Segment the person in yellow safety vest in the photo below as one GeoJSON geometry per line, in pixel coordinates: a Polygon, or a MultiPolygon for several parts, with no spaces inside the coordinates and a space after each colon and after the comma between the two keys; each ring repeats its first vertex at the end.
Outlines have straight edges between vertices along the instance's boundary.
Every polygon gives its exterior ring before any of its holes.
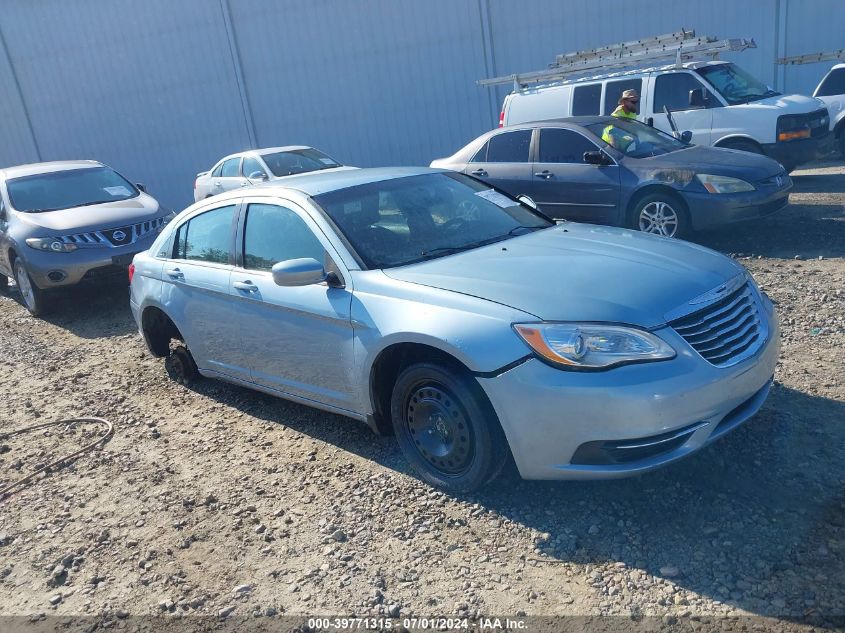
{"type": "MultiPolygon", "coordinates": [[[[618,102],[618,107],[612,112],[611,116],[619,118],[630,119],[636,120],[637,114],[637,105],[639,101],[639,96],[636,90],[632,89],[628,89],[623,92],[618,102]]],[[[622,152],[636,139],[632,136],[619,128],[612,125],[607,125],[603,131],[602,138],[605,142],[622,152]]]]}

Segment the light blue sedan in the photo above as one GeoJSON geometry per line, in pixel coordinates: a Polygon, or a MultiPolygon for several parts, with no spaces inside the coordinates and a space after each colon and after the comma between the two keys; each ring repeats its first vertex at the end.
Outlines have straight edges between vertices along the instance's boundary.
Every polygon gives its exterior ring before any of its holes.
{"type": "Polygon", "coordinates": [[[779,347],[774,307],[742,267],[718,253],[692,244],[616,228],[553,222],[533,209],[530,199],[518,201],[466,175],[425,168],[385,168],[307,175],[224,194],[189,207],[167,226],[149,251],[136,255],[131,272],[131,307],[141,334],[175,380],[188,381],[199,375],[221,379],[366,422],[377,432],[393,431],[406,458],[424,481],[454,492],[474,490],[494,478],[510,454],[525,479],[574,479],[618,477],[647,471],[691,454],[749,419],[761,406],[770,389],[779,347]]]}

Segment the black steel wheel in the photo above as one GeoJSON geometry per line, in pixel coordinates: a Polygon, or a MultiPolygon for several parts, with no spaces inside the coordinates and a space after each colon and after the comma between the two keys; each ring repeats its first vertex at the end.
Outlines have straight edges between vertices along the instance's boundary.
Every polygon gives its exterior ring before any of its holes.
{"type": "Polygon", "coordinates": [[[187,385],[196,380],[200,375],[196,364],[190,352],[185,346],[179,345],[172,349],[165,360],[165,369],[169,377],[174,381],[184,385],[187,385]]]}
{"type": "Polygon", "coordinates": [[[480,388],[469,375],[453,368],[433,363],[418,363],[409,366],[400,374],[394,387],[391,400],[391,417],[396,436],[403,454],[422,479],[432,485],[454,492],[469,492],[486,484],[498,474],[507,457],[507,443],[495,413],[480,388]]]}

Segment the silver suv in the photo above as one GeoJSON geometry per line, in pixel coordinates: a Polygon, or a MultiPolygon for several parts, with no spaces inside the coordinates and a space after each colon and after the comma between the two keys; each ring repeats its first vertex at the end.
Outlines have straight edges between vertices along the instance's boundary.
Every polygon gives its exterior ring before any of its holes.
{"type": "Polygon", "coordinates": [[[14,277],[26,307],[35,316],[42,314],[47,307],[50,289],[117,274],[124,274],[135,254],[148,248],[163,227],[174,215],[161,207],[157,201],[145,193],[142,185],[134,185],[112,169],[98,162],[88,160],[47,162],[0,169],[0,287],[7,287],[9,277],[14,277]]]}

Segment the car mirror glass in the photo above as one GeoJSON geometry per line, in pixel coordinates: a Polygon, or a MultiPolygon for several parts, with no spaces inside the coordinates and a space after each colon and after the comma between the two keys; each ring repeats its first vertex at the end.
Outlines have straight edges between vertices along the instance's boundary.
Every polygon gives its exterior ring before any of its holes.
{"type": "Polygon", "coordinates": [[[680,141],[685,144],[687,144],[687,145],[691,143],[692,135],[692,131],[687,130],[687,131],[682,132],[680,136],[680,141]]]}
{"type": "Polygon", "coordinates": [[[530,197],[526,195],[520,195],[517,199],[522,203],[534,210],[538,210],[538,207],[535,201],[530,197]]]}
{"type": "Polygon", "coordinates": [[[274,282],[276,285],[289,287],[294,286],[305,286],[320,283],[327,280],[327,274],[322,264],[315,259],[311,258],[299,258],[297,259],[284,260],[273,265],[271,270],[274,282]]]}
{"type": "Polygon", "coordinates": [[[592,151],[584,152],[583,157],[583,161],[588,164],[597,165],[606,165],[610,164],[610,161],[606,155],[602,151],[598,150],[596,151],[592,151]]]}

